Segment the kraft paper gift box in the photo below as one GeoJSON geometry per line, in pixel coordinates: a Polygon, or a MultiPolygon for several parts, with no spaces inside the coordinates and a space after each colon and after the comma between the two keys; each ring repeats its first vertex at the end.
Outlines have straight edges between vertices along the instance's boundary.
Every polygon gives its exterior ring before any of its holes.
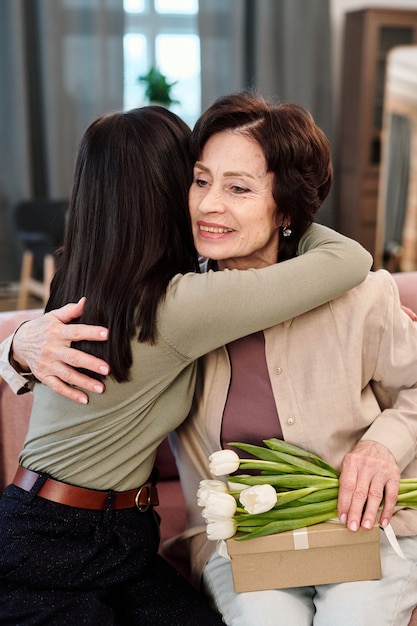
{"type": "Polygon", "coordinates": [[[235,591],[239,592],[305,586],[363,580],[378,579],[382,577],[379,546],[379,528],[376,524],[372,530],[359,529],[355,534],[340,523],[324,522],[306,528],[258,538],[239,541],[232,538],[226,541],[231,564],[235,591]]]}

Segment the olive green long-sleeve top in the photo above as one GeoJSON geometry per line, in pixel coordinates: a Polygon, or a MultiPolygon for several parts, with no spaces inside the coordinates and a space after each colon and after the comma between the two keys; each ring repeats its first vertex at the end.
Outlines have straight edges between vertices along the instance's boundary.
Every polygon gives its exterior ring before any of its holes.
{"type": "MultiPolygon", "coordinates": [[[[89,405],[75,404],[39,382],[34,389],[34,402],[28,433],[19,462],[30,470],[47,472],[58,480],[95,489],[123,491],[134,488],[146,481],[153,467],[156,449],[164,437],[184,420],[190,409],[195,387],[197,358],[239,337],[270,327],[329,301],[364,280],[371,264],[370,255],[356,243],[322,226],[312,225],[300,242],[297,258],[258,270],[209,272],[205,274],[178,275],[171,281],[164,301],[158,309],[156,343],[152,345],[132,340],[133,364],[129,382],[117,383],[108,376],[104,395],[91,395],[89,405]]],[[[7,370],[3,356],[2,376],[13,376],[7,370]]]]}

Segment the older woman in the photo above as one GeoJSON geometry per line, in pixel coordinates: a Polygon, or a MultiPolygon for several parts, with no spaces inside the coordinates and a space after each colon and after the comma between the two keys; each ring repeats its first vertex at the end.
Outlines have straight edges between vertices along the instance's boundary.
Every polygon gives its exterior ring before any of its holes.
{"type": "MultiPolygon", "coordinates": [[[[291,624],[299,626],[324,625],[406,624],[417,601],[417,510],[401,510],[393,515],[400,476],[417,476],[416,446],[417,434],[417,327],[401,310],[396,286],[386,272],[370,274],[364,283],[338,299],[290,321],[237,340],[205,356],[200,363],[200,381],[191,414],[172,437],[188,509],[188,529],[185,536],[190,542],[194,575],[202,577],[203,586],[227,624],[241,626],[291,624]],[[381,534],[381,552],[383,575],[382,580],[247,593],[234,593],[229,561],[215,552],[215,543],[207,540],[200,508],[196,505],[196,494],[200,479],[210,478],[208,456],[231,441],[243,441],[257,444],[270,437],[279,437],[316,453],[341,470],[338,516],[352,530],[372,527],[384,495],[380,523],[383,528],[391,521],[407,560],[402,562],[381,534]]],[[[328,142],[307,111],[293,104],[273,106],[248,93],[218,99],[202,116],[193,131],[194,177],[189,196],[194,239],[199,252],[209,259],[208,266],[219,270],[261,268],[293,257],[299,241],[329,191],[331,178],[330,152],[328,142]]],[[[318,287],[324,278],[319,272],[313,280],[318,287]]]]}

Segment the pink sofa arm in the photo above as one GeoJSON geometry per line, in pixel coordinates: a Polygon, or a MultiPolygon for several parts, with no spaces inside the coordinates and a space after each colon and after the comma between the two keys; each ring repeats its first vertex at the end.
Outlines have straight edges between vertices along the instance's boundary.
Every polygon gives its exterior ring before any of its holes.
{"type": "MultiPolygon", "coordinates": [[[[16,471],[18,458],[27,429],[33,399],[31,393],[24,394],[18,396],[13,393],[5,382],[0,379],[0,493],[12,479],[16,471]]],[[[10,335],[25,320],[32,319],[42,314],[42,310],[38,309],[28,311],[0,312],[0,342],[10,335]]]]}
{"type": "Polygon", "coordinates": [[[394,273],[393,277],[398,287],[402,304],[408,307],[417,313],[417,271],[413,272],[394,273]]]}

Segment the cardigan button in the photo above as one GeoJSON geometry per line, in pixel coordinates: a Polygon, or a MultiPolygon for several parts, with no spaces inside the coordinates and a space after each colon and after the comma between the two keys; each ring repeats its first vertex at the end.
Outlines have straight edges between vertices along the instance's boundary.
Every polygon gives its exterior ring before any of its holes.
{"type": "Polygon", "coordinates": [[[282,368],[280,367],[276,367],[275,369],[275,373],[278,375],[280,375],[282,372],[282,368]]]}
{"type": "Polygon", "coordinates": [[[295,419],[293,418],[288,418],[287,420],[287,424],[289,425],[293,425],[295,423],[295,419]]]}

